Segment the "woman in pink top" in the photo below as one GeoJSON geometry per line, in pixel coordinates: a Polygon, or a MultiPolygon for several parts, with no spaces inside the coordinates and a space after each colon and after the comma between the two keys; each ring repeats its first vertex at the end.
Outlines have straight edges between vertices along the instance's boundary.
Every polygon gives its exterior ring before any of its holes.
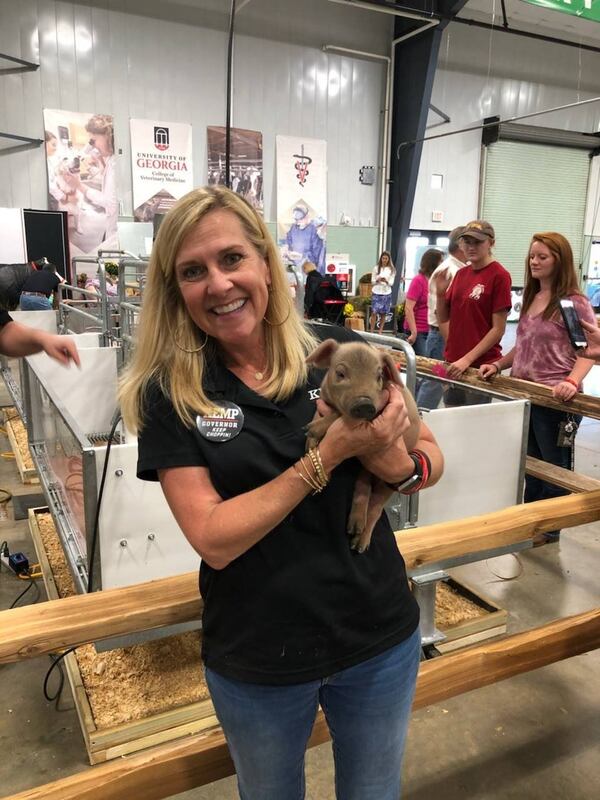
{"type": "MultiPolygon", "coordinates": [[[[582,381],[593,365],[594,361],[582,357],[574,350],[561,317],[559,306],[560,299],[567,298],[572,300],[580,318],[596,327],[596,319],[590,303],[580,290],[574,266],[572,250],[568,240],[558,232],[534,233],[526,263],[525,284],[522,309],[514,349],[498,360],[480,367],[480,375],[486,379],[492,378],[506,368],[511,367],[511,376],[551,386],[554,398],[564,402],[570,401],[581,388],[582,381]]],[[[568,469],[573,469],[574,438],[581,416],[532,404],[529,428],[528,455],[568,469]],[[567,434],[572,425],[572,436],[567,434]]],[[[560,496],[568,492],[528,475],[525,484],[525,502],[560,496]]],[[[545,541],[558,541],[560,531],[544,534],[545,541]]]]}
{"type": "Polygon", "coordinates": [[[426,355],[426,347],[429,330],[428,314],[429,280],[434,271],[443,259],[443,253],[435,249],[428,249],[421,258],[419,273],[412,279],[406,296],[404,330],[409,334],[408,341],[413,347],[416,355],[426,355]]]}

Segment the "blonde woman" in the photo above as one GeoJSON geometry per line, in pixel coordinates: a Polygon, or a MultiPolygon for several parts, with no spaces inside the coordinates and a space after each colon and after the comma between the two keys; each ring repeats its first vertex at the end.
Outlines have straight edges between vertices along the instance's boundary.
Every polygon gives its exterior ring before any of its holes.
{"type": "MultiPolygon", "coordinates": [[[[305,455],[305,426],[314,416],[322,372],[308,372],[305,359],[317,338],[293,310],[284,269],[262,218],[239,195],[221,187],[211,187],[186,194],[166,215],[154,245],[142,311],[138,347],[121,388],[121,404],[128,427],[139,432],[139,477],[158,481],[185,536],[201,556],[200,590],[204,599],[202,652],[209,689],[236,767],[241,796],[248,800],[277,800],[302,797],[304,753],[319,703],[325,708],[335,746],[340,796],[397,800],[400,789],[400,765],[419,657],[418,610],[407,588],[404,565],[385,513],[378,522],[370,549],[360,557],[350,549],[345,528],[360,462],[390,483],[414,474],[415,464],[398,435],[409,426],[401,394],[393,390],[381,415],[372,423],[335,422],[310,458],[305,455]]],[[[432,463],[432,483],[440,476],[443,461],[432,436],[425,426],[418,447],[432,463]]],[[[351,332],[333,327],[326,335],[352,336],[351,332]]]]}

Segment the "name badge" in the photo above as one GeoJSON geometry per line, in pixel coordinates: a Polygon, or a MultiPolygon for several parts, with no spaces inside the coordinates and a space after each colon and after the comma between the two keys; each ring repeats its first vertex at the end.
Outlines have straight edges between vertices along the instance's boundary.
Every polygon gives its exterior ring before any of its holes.
{"type": "Polygon", "coordinates": [[[234,438],[241,432],[244,421],[244,415],[241,408],[235,403],[228,401],[222,401],[215,405],[209,414],[203,416],[197,414],[196,421],[196,426],[201,436],[209,441],[222,442],[230,440],[234,438]]]}

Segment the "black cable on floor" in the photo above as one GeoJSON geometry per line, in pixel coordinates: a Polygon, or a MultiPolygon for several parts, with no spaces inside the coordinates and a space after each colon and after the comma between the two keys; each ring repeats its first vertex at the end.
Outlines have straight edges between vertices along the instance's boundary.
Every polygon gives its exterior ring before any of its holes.
{"type": "Polygon", "coordinates": [[[46,674],[43,685],[43,690],[45,698],[50,702],[55,702],[55,707],[57,711],[58,709],[65,681],[64,673],[61,661],[69,654],[75,651],[76,647],[72,647],[57,656],[50,656],[52,663],[46,674]],[[49,694],[48,687],[49,680],[52,673],[55,668],[57,668],[59,672],[59,684],[56,692],[52,695],[49,694]]]}
{"type": "Polygon", "coordinates": [[[88,582],[87,593],[93,592],[93,574],[95,557],[99,530],[99,518],[108,467],[110,451],[117,427],[121,419],[121,414],[119,410],[114,415],[112,426],[109,433],[101,478],[95,515],[90,552],[90,556],[88,562],[88,582]]]}
{"type": "Polygon", "coordinates": [[[37,594],[35,600],[30,604],[35,604],[40,598],[40,593],[39,588],[36,583],[34,579],[30,577],[29,582],[27,586],[18,596],[9,607],[9,609],[15,608],[19,600],[33,587],[35,587],[37,594]]]}

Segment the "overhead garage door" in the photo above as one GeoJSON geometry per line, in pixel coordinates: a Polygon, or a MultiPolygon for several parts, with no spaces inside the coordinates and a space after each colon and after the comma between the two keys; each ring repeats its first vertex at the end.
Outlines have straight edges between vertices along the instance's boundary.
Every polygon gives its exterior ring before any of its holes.
{"type": "Polygon", "coordinates": [[[484,180],[482,193],[481,216],[493,224],[496,234],[496,246],[494,252],[497,258],[512,274],[514,286],[523,286],[525,262],[532,233],[557,230],[569,240],[573,249],[576,268],[579,264],[583,241],[583,231],[588,175],[590,165],[589,152],[581,149],[515,141],[501,140],[488,146],[485,151],[484,180]]]}

